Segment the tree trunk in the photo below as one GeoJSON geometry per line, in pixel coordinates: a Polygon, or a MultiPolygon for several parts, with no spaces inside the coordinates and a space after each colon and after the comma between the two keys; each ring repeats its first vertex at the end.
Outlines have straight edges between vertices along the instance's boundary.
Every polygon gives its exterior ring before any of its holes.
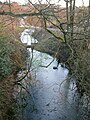
{"type": "Polygon", "coordinates": [[[70,25],[71,37],[71,41],[73,41],[73,30],[74,20],[75,8],[75,0],[70,0],[70,25]]]}

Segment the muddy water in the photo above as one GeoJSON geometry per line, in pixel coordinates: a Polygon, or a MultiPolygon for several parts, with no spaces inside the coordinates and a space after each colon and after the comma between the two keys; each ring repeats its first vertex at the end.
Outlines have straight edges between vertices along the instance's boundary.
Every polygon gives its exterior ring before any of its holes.
{"type": "MultiPolygon", "coordinates": [[[[40,66],[45,66],[49,64],[53,59],[52,57],[44,53],[40,53],[40,52],[34,50],[33,53],[33,57],[32,68],[30,69],[33,69],[32,74],[33,74],[31,83],[27,86],[29,87],[27,88],[30,93],[32,97],[32,99],[31,100],[27,92],[25,93],[26,95],[27,106],[24,108],[23,115],[24,120],[77,120],[77,104],[75,100],[75,88],[74,90],[75,85],[74,82],[67,79],[68,77],[68,71],[66,68],[62,68],[60,64],[57,70],[54,70],[53,67],[57,65],[57,63],[55,59],[46,69],[46,67],[42,67],[40,66]]],[[[30,48],[29,51],[31,52],[30,48]]]]}

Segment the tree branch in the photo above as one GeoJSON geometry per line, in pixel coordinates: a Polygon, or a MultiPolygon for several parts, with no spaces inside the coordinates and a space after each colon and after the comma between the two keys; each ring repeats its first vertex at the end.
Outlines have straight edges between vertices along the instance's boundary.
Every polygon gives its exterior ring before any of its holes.
{"type": "Polygon", "coordinates": [[[35,12],[31,13],[25,13],[19,14],[15,14],[11,12],[6,12],[2,11],[4,12],[0,12],[0,15],[8,15],[14,17],[19,17],[32,16],[38,16],[42,14],[40,12],[36,13],[35,12]]]}

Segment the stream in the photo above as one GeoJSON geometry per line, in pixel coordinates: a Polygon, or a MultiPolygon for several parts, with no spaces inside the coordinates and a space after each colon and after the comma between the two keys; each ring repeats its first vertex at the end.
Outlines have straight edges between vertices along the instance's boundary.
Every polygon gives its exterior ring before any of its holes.
{"type": "MultiPolygon", "coordinates": [[[[28,83],[27,90],[30,92],[31,96],[31,100],[28,93],[24,91],[25,97],[25,101],[27,101],[27,106],[24,108],[23,113],[23,119],[26,120],[77,120],[77,101],[75,97],[75,84],[74,80],[68,79],[68,69],[64,68],[63,69],[59,63],[58,69],[53,69],[53,67],[57,66],[57,61],[54,59],[49,55],[48,54],[39,52],[35,50],[33,50],[33,56],[32,65],[31,70],[32,68],[32,80],[29,82],[28,83]],[[48,67],[44,67],[50,63],[51,63],[48,67]]],[[[26,41],[27,45],[31,45],[32,44],[31,40],[32,41],[37,43],[37,40],[34,41],[34,38],[32,37],[30,32],[26,32],[29,30],[25,30],[22,35],[21,38],[22,38],[21,40],[24,44],[26,41]]],[[[31,56],[31,50],[29,47],[28,50],[31,56]]]]}

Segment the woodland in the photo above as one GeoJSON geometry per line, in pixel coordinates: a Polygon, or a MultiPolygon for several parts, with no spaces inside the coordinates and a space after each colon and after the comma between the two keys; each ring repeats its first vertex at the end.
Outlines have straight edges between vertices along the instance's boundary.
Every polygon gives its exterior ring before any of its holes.
{"type": "MultiPolygon", "coordinates": [[[[79,96],[78,111],[80,118],[77,120],[89,120],[90,118],[90,0],[88,0],[88,6],[84,6],[83,1],[81,6],[79,7],[76,6],[76,0],[62,0],[65,2],[66,6],[67,7],[63,7],[59,5],[53,4],[51,4],[49,0],[46,1],[46,5],[42,3],[42,0],[37,3],[32,4],[32,1],[28,0],[28,4],[20,5],[16,2],[11,2],[10,0],[7,2],[0,2],[0,97],[0,120],[17,120],[17,118],[15,114],[17,107],[15,98],[13,96],[14,89],[15,85],[23,86],[19,83],[22,81],[23,77],[18,81],[16,81],[17,73],[21,70],[27,69],[25,67],[27,60],[28,53],[26,49],[27,46],[21,43],[20,38],[20,36],[23,30],[29,28],[33,26],[36,28],[34,33],[33,34],[34,38],[36,38],[39,42],[39,44],[35,45],[33,43],[34,49],[35,49],[41,52],[47,53],[55,58],[68,67],[69,71],[69,78],[74,78],[76,82],[76,86],[79,96]],[[20,25],[21,25],[20,21],[23,19],[24,23],[22,28],[20,25]]],[[[28,72],[24,75],[27,76],[28,72]]],[[[29,68],[27,71],[29,72],[29,68]]],[[[24,86],[23,89],[25,89],[24,86]]]]}

